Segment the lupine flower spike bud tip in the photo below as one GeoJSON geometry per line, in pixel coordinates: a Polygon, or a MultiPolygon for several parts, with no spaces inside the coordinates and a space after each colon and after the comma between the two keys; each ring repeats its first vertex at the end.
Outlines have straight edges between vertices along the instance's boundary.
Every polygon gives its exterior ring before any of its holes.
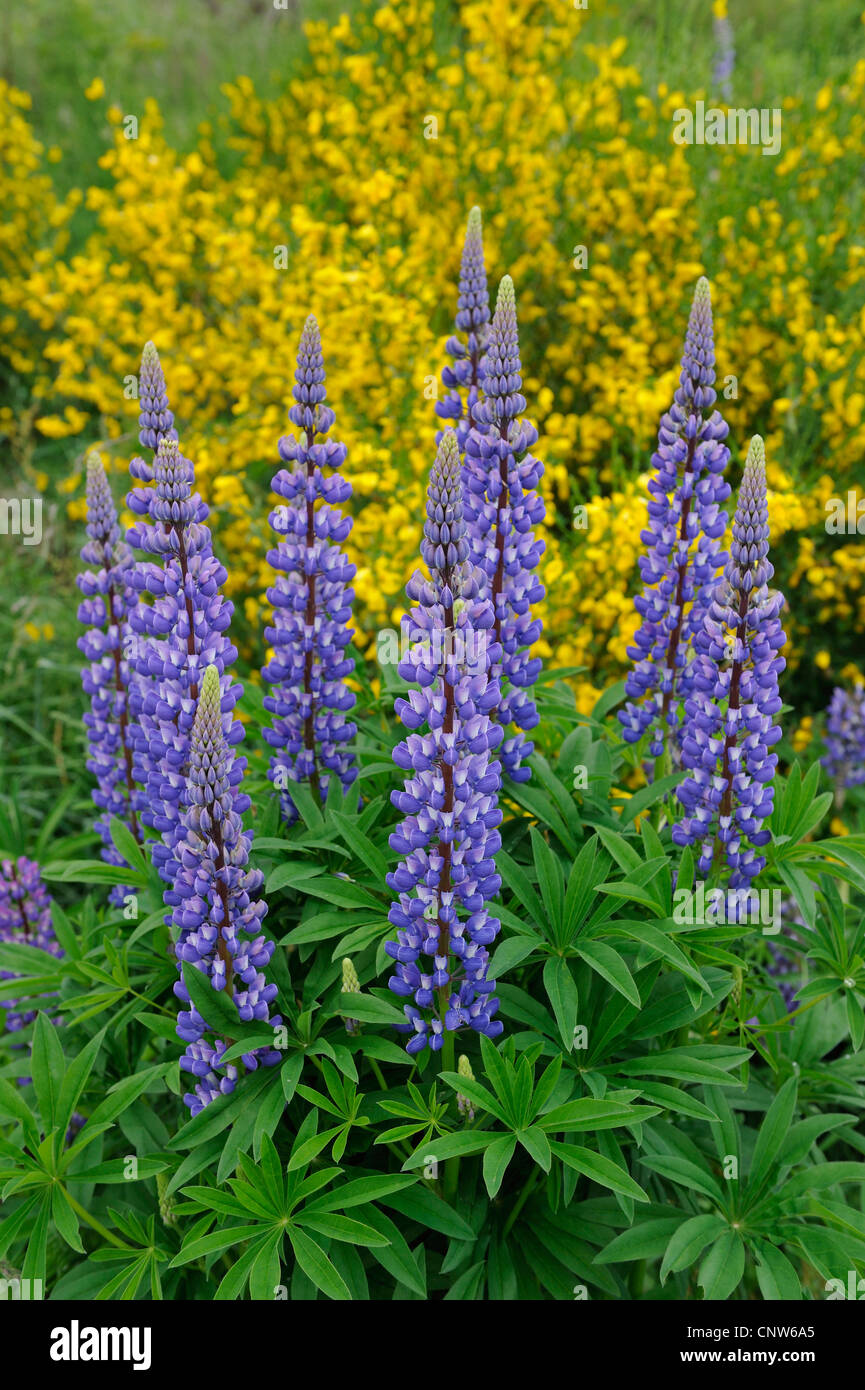
{"type": "Polygon", "coordinates": [[[457,432],[460,455],[464,455],[468,433],[473,423],[473,412],[478,401],[484,378],[484,356],[488,340],[490,313],[482,234],[481,208],[474,206],[469,214],[462,255],[456,321],[457,334],[448,339],[446,349],[453,361],[453,366],[446,366],[442,372],[442,381],[447,390],[444,400],[436,403],[436,415],[452,423],[457,432]]]}
{"type": "Polygon", "coordinates": [[[174,416],[169,407],[165,378],[157,351],[152,341],[148,341],[143,349],[139,382],[139,441],[142,446],[156,451],[163,436],[175,441],[179,438],[174,425],[174,416]]]}

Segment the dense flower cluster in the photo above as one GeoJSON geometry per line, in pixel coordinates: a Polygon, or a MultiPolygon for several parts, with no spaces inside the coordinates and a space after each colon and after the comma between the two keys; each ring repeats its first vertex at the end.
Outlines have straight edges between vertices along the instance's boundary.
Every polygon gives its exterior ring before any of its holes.
{"type": "Polygon", "coordinates": [[[403,621],[412,642],[398,673],[420,687],[397,701],[396,710],[409,735],[393,751],[394,762],[407,773],[403,790],[392,792],[392,802],[405,817],[390,839],[391,847],[405,857],[386,882],[397,895],[388,917],[398,930],[385,949],[398,964],[389,984],[394,994],[414,1001],[405,1005],[408,1052],[442,1048],[445,1033],[466,1025],[493,1038],[501,1032],[494,981],[488,980],[489,947],[501,926],[485,906],[501,887],[493,859],[500,846],[498,797],[501,767],[495,755],[503,733],[491,718],[502,699],[495,671],[501,658],[491,601],[481,596],[482,574],[472,565],[463,509],[457,434],[444,431],[430,476],[422,555],[430,578],[417,571],[407,587],[408,596],[416,605],[403,621]]]}
{"type": "Polygon", "coordinates": [[[781,653],[785,640],[780,618],[783,596],[768,587],[774,572],[768,559],[769,535],[764,446],[757,435],[750,444],[734,519],[730,557],[695,643],[694,673],[686,706],[681,758],[689,774],[676,790],[687,815],[672,831],[675,843],[699,845],[698,874],[707,875],[717,854],[724,855],[731,871],[730,886],[747,887],[766,862],[758,852],[771,837],[764,823],[772,811],[777,754],[770,751],[782,734],[774,720],[781,708],[777,680],[786,663],[781,653]]]}
{"type": "MultiPolygon", "coordinates": [[[[173,922],[177,930],[176,957],[206,975],[214,991],[224,991],[235,1005],[240,1023],[281,1024],[281,1018],[269,1016],[269,1008],[278,988],[263,975],[275,947],[259,931],[267,904],[253,899],[264,881],[260,871],[247,868],[251,837],[243,833],[241,817],[251,802],[240,790],[246,759],[235,757],[225,737],[220,674],[216,666],[209,664],[203,676],[190,743],[188,773],[181,821],[182,833],[174,845],[178,866],[172,889],[164,896],[173,906],[173,922]]],[[[179,1013],[177,1033],[188,1046],[179,1064],[196,1078],[194,1092],[183,1097],[194,1116],[217,1096],[232,1092],[239,1072],[235,1064],[221,1062],[228,1044],[221,1039],[209,1040],[207,1024],[191,1000],[183,979],[174,984],[175,996],[188,1007],[179,1013]]],[[[242,1055],[242,1064],[249,1070],[281,1061],[279,1050],[265,1046],[242,1055]]]]}
{"type": "Polygon", "coordinates": [[[162,838],[153,848],[153,862],[169,885],[176,874],[175,842],[182,837],[181,806],[188,768],[189,742],[203,673],[209,665],[216,665],[221,677],[223,729],[230,746],[242,740],[243,728],[231,715],[243,688],[231,681],[230,670],[237,654],[227,635],[233,607],[220,593],[227,572],[213,554],[210,532],[205,523],[209,511],[194,488],[194,469],[169,434],[161,435],[152,467],[136,457],[129,466],[133,478],[150,485],[133,487],[128,496],[128,505],[140,518],[127,532],[130,544],[155,558],[137,563],[130,576],[140,598],[129,614],[132,679],[129,692],[135,780],[141,785],[135,804],[141,820],[162,838]]]}
{"type": "MultiPolygon", "coordinates": [[[[51,900],[40,875],[39,864],[22,856],[15,861],[9,860],[0,861],[0,941],[32,945],[57,957],[64,955],[53,931],[51,900]]],[[[10,1031],[19,1031],[36,1018],[36,1011],[28,1009],[19,1012],[16,1000],[4,998],[0,1002],[0,1006],[5,1012],[5,1028],[10,1031]]],[[[0,980],[16,979],[14,973],[0,970],[0,980]]]]}
{"type": "MultiPolygon", "coordinates": [[[[82,673],[83,688],[91,703],[84,717],[89,739],[88,769],[97,780],[92,798],[102,814],[94,824],[103,841],[102,857],[108,863],[120,866],[126,863],[111,840],[109,825],[112,816],[122,819],[138,839],[128,705],[129,665],[123,652],[129,613],[138,598],[130,580],[133,560],[130,548],[122,538],[112,494],[101,458],[93,454],[87,460],[87,540],[80,554],[85,563],[94,567],[78,576],[77,583],[84,597],[78,609],[78,620],[87,626],[87,632],[78,639],[78,646],[90,664],[82,673]]],[[[112,890],[112,901],[121,903],[124,890],[119,886],[112,890]]]]}
{"type": "Polygon", "coordinates": [[[179,438],[174,425],[174,415],[170,410],[164,374],[154,342],[148,340],[143,350],[138,384],[139,400],[139,441],[141,445],[155,452],[163,436],[175,441],[179,438]]]}
{"type": "Polygon", "coordinates": [[[293,783],[308,782],[316,795],[326,801],[332,775],[347,789],[358,775],[350,745],[357,728],[345,718],[356,702],[344,680],[354,671],[354,661],[345,654],[353,630],[348,626],[354,594],[349,585],[356,572],[340,547],[351,531],[352,521],[338,509],[351,495],[351,485],[337,472],[346,458],[346,446],[331,440],[316,442],[316,436],[327,434],[334,422],[334,411],[325,404],[324,366],[319,330],[314,316],[307,319],[300,341],[290,417],[301,434],[280,439],[279,456],[292,467],[281,469],[272,480],[273,491],[286,501],[271,513],[270,522],[280,539],[267,560],[279,574],[267,597],[273,606],[273,624],[264,631],[275,652],[262,674],[272,688],[263,705],[273,716],[273,726],[263,732],[274,751],[268,775],[280,792],[283,817],[290,822],[296,818],[296,809],[287,788],[293,783]]]}
{"type": "Polygon", "coordinates": [[[483,594],[489,598],[494,614],[493,644],[502,650],[491,669],[501,694],[495,717],[505,731],[512,725],[518,732],[506,735],[501,747],[502,766],[515,782],[529,779],[531,769],[523,764],[535,747],[523,734],[538,723],[536,706],[526,693],[536,680],[542,665],[540,657],[531,657],[529,649],[539,640],[542,625],[532,608],[544,598],[544,589],[535,573],[545,544],[534,532],[544,519],[544,504],[538,492],[544,466],[529,452],[539,436],[533,425],[519,418],[527,405],[521,391],[522,381],[514,287],[509,275],[501,280],[485,358],[483,398],[472,407],[473,426],[467,435],[464,476],[464,509],[472,561],[482,575],[483,594]]]}
{"type": "Polygon", "coordinates": [[[624,740],[634,743],[650,732],[649,753],[658,758],[670,746],[678,726],[679,702],[687,696],[694,637],[700,632],[718,569],[726,558],[720,551],[728,515],[720,507],[731,491],[723,476],[730,453],[724,442],[729,429],[714,405],[715,356],[709,282],[701,277],[696,287],[685,342],[679,384],[670,410],[662,417],[657,451],[651,460],[656,473],[649,479],[648,528],[640,534],[648,550],[639,559],[643,590],[634,600],[641,622],[628,653],[635,663],[626,680],[627,705],[619,714],[624,740]]]}
{"type": "Polygon", "coordinates": [[[865,687],[858,684],[852,692],[840,687],[835,688],[828,708],[824,740],[826,752],[821,759],[822,765],[841,788],[846,789],[865,783],[865,687]]]}
{"type": "Polygon", "coordinates": [[[480,396],[484,378],[484,355],[489,335],[490,312],[483,244],[481,210],[474,206],[469,215],[461,262],[456,326],[459,336],[453,334],[447,341],[446,350],[453,360],[453,366],[446,366],[442,372],[442,381],[447,390],[444,400],[436,403],[436,414],[444,420],[454,423],[461,455],[465,454],[467,437],[473,423],[473,413],[480,396]]]}

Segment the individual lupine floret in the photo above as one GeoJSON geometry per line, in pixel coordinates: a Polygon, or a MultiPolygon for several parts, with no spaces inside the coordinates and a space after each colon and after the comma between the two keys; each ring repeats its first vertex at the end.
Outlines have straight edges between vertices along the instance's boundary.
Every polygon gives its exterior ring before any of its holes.
{"type": "MultiPolygon", "coordinates": [[[[178,866],[172,890],[164,896],[173,904],[172,923],[178,933],[174,950],[179,963],[186,962],[209,978],[213,990],[225,992],[236,1008],[239,1022],[278,1026],[282,1021],[268,1012],[278,988],[263,975],[275,948],[258,930],[267,910],[265,902],[253,899],[264,881],[261,871],[247,868],[252,836],[243,832],[241,816],[251,802],[240,790],[246,759],[236,758],[225,738],[219,670],[211,664],[204,673],[190,742],[189,765],[182,817],[182,835],[175,847],[178,866]]],[[[182,977],[174,986],[176,997],[187,1006],[178,1016],[177,1035],[188,1045],[179,1065],[197,1078],[194,1092],[183,1096],[193,1116],[219,1095],[233,1091],[239,1068],[221,1061],[228,1044],[223,1039],[208,1040],[207,1025],[191,1000],[182,977]]],[[[242,1061],[247,1070],[280,1063],[280,1051],[266,1046],[243,1054],[242,1061]]]]}
{"type": "Polygon", "coordinates": [[[841,791],[865,783],[865,688],[860,684],[851,692],[839,687],[834,688],[828,709],[824,739],[826,751],[820,762],[841,791]]]}
{"type": "MultiPolygon", "coordinates": [[[[0,941],[10,943],[32,945],[58,958],[64,954],[55,936],[53,927],[51,899],[42,880],[38,863],[21,855],[17,860],[3,860],[0,864],[0,941]]],[[[5,1013],[5,1028],[11,1032],[20,1031],[35,1019],[37,1011],[28,1009],[19,1010],[20,1001],[5,998],[0,1001],[0,1007],[5,1013]]],[[[15,973],[0,969],[0,980],[15,980],[15,973]]]]}
{"type": "Polygon", "coordinates": [[[626,681],[627,705],[619,713],[624,741],[634,743],[650,732],[649,754],[655,759],[672,747],[672,737],[678,729],[680,703],[687,697],[694,636],[700,631],[719,569],[727,559],[721,548],[728,518],[722,507],[731,491],[723,476],[729,457],[726,422],[715,408],[715,358],[709,282],[703,277],[697,282],[686,336],[679,383],[670,411],[661,418],[658,449],[651,458],[655,474],[649,479],[648,528],[640,532],[647,551],[639,560],[643,588],[634,603],[641,620],[628,654],[635,664],[626,681]]]}
{"type": "Polygon", "coordinates": [[[480,596],[481,576],[471,563],[462,506],[459,449],[454,431],[444,431],[430,476],[421,553],[430,578],[417,571],[407,586],[408,598],[417,605],[403,620],[408,654],[398,667],[401,677],[420,686],[396,702],[396,712],[409,733],[393,752],[394,762],[407,773],[403,790],[392,792],[391,799],[404,818],[388,842],[404,858],[386,882],[397,895],[388,915],[398,934],[385,948],[398,965],[388,985],[396,995],[414,1000],[404,1006],[409,1053],[441,1049],[445,1033],[466,1025],[493,1038],[502,1031],[494,982],[488,979],[489,949],[501,925],[485,906],[501,887],[493,859],[500,846],[498,796],[502,770],[495,753],[503,733],[490,717],[501,701],[498,680],[491,674],[502,653],[493,639],[494,618],[490,601],[480,596]]]}
{"type": "MultiPolygon", "coordinates": [[[[76,643],[90,665],[81,673],[84,691],[91,703],[84,717],[89,743],[88,769],[97,780],[92,797],[101,814],[94,824],[103,842],[102,857],[109,864],[127,867],[113,843],[108,825],[114,816],[125,822],[136,839],[141,839],[136,815],[132,747],[128,705],[129,665],[125,655],[128,632],[128,616],[138,597],[130,579],[134,562],[130,548],[121,537],[116,510],[103,463],[97,454],[87,458],[87,541],[81,552],[81,559],[93,568],[78,575],[77,584],[84,597],[78,609],[78,618],[88,629],[76,643]]],[[[121,905],[126,891],[119,885],[112,890],[111,901],[121,905]]]]}
{"type": "Polygon", "coordinates": [[[531,610],[546,593],[535,572],[545,547],[533,529],[542,523],[546,511],[538,490],[544,465],[529,452],[539,437],[532,423],[519,419],[527,404],[520,391],[522,382],[514,288],[509,275],[501,280],[485,359],[484,396],[473,409],[473,426],[466,439],[466,462],[463,474],[466,522],[473,564],[482,572],[483,593],[490,599],[494,616],[492,642],[502,653],[492,671],[502,695],[494,717],[506,732],[499,754],[505,771],[516,783],[528,780],[531,769],[523,764],[535,747],[524,735],[539,722],[536,706],[527,694],[541,670],[541,658],[531,658],[530,647],[538,640],[543,625],[531,610]],[[508,734],[510,725],[518,732],[508,734]]]}
{"type": "Polygon", "coordinates": [[[677,845],[700,845],[697,872],[704,877],[723,856],[731,870],[730,887],[747,887],[765,865],[765,856],[758,853],[771,839],[764,822],[772,812],[777,754],[770,751],[782,735],[775,719],[781,708],[777,680],[786,663],[781,653],[785,640],[780,618],[784,597],[767,587],[775,571],[768,558],[769,534],[764,447],[758,435],[750,443],[734,520],[730,556],[697,640],[692,689],[686,703],[681,759],[689,774],[676,790],[687,816],[671,831],[677,845]]]}
{"type": "Polygon", "coordinates": [[[353,629],[348,626],[355,591],[349,585],[356,571],[341,549],[353,522],[338,509],[351,495],[351,485],[338,472],[348,453],[344,444],[329,440],[316,443],[316,436],[328,433],[335,420],[334,411],[325,404],[324,367],[319,330],[314,316],[307,318],[299,346],[290,418],[301,434],[280,439],[279,456],[292,467],[279,470],[271,488],[286,501],[271,513],[270,521],[280,540],[268,554],[268,563],[279,573],[267,596],[273,607],[273,624],[264,632],[275,653],[261,674],[273,691],[264,697],[264,706],[273,716],[273,726],[264,730],[265,739],[274,751],[267,775],[279,791],[282,815],[290,824],[298,815],[288,790],[292,783],[307,782],[322,802],[326,801],[331,777],[336,776],[346,791],[358,774],[351,746],[357,727],[345,718],[357,698],[344,682],[354,669],[354,661],[345,654],[353,629]]]}
{"type": "Polygon", "coordinates": [[[174,425],[174,416],[169,407],[165,378],[154,342],[148,341],[143,349],[139,379],[139,441],[142,446],[156,452],[162,438],[177,441],[178,435],[174,425]]]}
{"type": "Polygon", "coordinates": [[[189,744],[204,669],[213,663],[221,675],[223,731],[230,746],[243,739],[242,724],[232,720],[232,711],[243,689],[231,680],[230,668],[238,655],[227,634],[234,606],[220,594],[227,572],[214,555],[206,519],[209,511],[194,488],[193,464],[181,455],[177,441],[162,436],[152,468],[138,457],[129,465],[133,478],[152,485],[131,489],[127,504],[141,519],[128,530],[128,543],[155,558],[135,565],[130,578],[141,598],[129,615],[131,634],[129,663],[134,673],[129,689],[135,780],[142,786],[135,799],[139,819],[162,838],[153,845],[153,862],[167,884],[172,882],[176,866],[173,850],[176,837],[182,836],[181,805],[188,770],[189,744]]]}
{"type": "Polygon", "coordinates": [[[444,367],[441,377],[448,394],[435,407],[436,415],[452,424],[456,430],[461,457],[465,452],[466,440],[473,423],[473,414],[484,382],[484,356],[489,335],[490,312],[482,233],[481,208],[473,207],[469,214],[462,255],[456,321],[457,334],[447,340],[446,351],[453,360],[453,366],[444,367]]]}

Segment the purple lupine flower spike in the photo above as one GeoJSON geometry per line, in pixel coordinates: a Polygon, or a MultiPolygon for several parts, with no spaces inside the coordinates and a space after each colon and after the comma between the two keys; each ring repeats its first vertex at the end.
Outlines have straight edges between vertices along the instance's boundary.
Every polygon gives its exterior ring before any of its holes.
{"type": "Polygon", "coordinates": [[[541,670],[541,658],[531,658],[529,648],[539,639],[542,623],[531,612],[546,593],[535,572],[545,547],[533,530],[544,520],[545,508],[538,490],[544,466],[529,452],[539,436],[533,425],[519,418],[527,405],[523,396],[514,287],[509,275],[501,280],[485,359],[483,399],[473,409],[473,426],[466,440],[466,463],[463,475],[466,521],[474,564],[481,570],[494,615],[493,644],[501,649],[501,665],[493,669],[502,697],[494,717],[507,732],[500,751],[503,768],[515,782],[528,781],[531,768],[522,765],[535,747],[523,734],[539,722],[535,704],[527,694],[541,670]],[[508,735],[509,725],[518,732],[508,735]]]}
{"type": "Polygon", "coordinates": [[[453,366],[446,366],[442,372],[442,382],[448,390],[444,400],[436,403],[435,410],[438,417],[453,423],[457,432],[460,454],[464,455],[468,433],[473,424],[473,414],[484,381],[484,355],[489,335],[490,313],[483,245],[481,210],[474,206],[469,214],[461,262],[456,327],[459,335],[466,334],[466,342],[461,336],[453,335],[447,341],[446,350],[453,360],[453,366]]]}
{"type": "Polygon", "coordinates": [[[726,15],[715,16],[713,23],[715,46],[712,80],[717,86],[724,101],[729,103],[732,99],[732,84],[731,79],[734,71],[736,55],[734,34],[730,20],[726,15]]]}
{"type": "Polygon", "coordinates": [[[679,385],[669,412],[661,418],[658,448],[651,460],[656,474],[649,480],[648,528],[640,533],[648,552],[639,561],[644,590],[634,600],[641,622],[627,655],[636,663],[625,681],[629,703],[619,713],[624,741],[635,744],[649,731],[649,754],[655,759],[671,747],[670,734],[677,730],[679,705],[688,696],[694,635],[701,630],[718,572],[727,557],[721,551],[728,516],[720,507],[731,491],[723,476],[730,453],[724,442],[729,428],[714,406],[715,355],[709,282],[703,276],[697,283],[686,336],[679,385]]]}
{"type": "MultiPolygon", "coordinates": [[[[270,1017],[269,1008],[278,990],[263,974],[276,946],[259,932],[267,904],[253,899],[264,881],[261,871],[247,868],[252,836],[243,833],[241,817],[251,802],[239,789],[246,761],[234,755],[225,737],[220,672],[213,664],[204,672],[191,736],[181,835],[175,847],[178,865],[172,892],[165,896],[175,904],[171,920],[178,933],[175,950],[178,962],[187,962],[208,977],[214,990],[225,991],[235,1005],[240,1022],[280,1026],[280,1016],[270,1017]]],[[[175,995],[187,1008],[179,1012],[177,1034],[188,1045],[179,1065],[196,1078],[195,1089],[183,1098],[194,1116],[219,1095],[233,1091],[239,1068],[221,1063],[228,1041],[207,1038],[207,1024],[193,1005],[182,977],[174,986],[175,995]]],[[[247,1070],[280,1063],[281,1055],[277,1048],[263,1047],[243,1055],[242,1061],[247,1070]]]]}
{"type": "Polygon", "coordinates": [[[273,691],[264,697],[264,707],[275,717],[263,734],[273,751],[268,776],[279,791],[282,815],[290,824],[298,814],[287,788],[304,781],[324,803],[332,776],[336,776],[346,791],[358,774],[351,746],[357,727],[345,718],[357,699],[344,683],[355,667],[346,651],[353,629],[348,626],[354,594],[349,585],[356,571],[341,549],[353,522],[338,509],[351,495],[351,486],[338,472],[347,455],[346,445],[331,440],[315,443],[316,436],[328,433],[335,420],[334,412],[325,404],[324,367],[319,329],[315,318],[309,315],[300,338],[290,419],[301,434],[280,439],[279,456],[292,467],[282,469],[273,477],[272,489],[286,501],[271,513],[270,522],[280,540],[267,556],[270,566],[279,573],[267,596],[273,607],[273,625],[264,630],[275,654],[261,674],[273,691]]]}
{"type": "Polygon", "coordinates": [[[836,783],[839,794],[845,790],[865,783],[865,688],[860,684],[851,692],[839,687],[834,688],[828,710],[824,740],[826,751],[820,763],[836,783]]]}
{"type": "Polygon", "coordinates": [[[775,571],[768,559],[769,535],[764,446],[758,435],[750,443],[734,520],[730,557],[697,639],[691,692],[686,702],[681,760],[690,774],[676,790],[687,815],[672,831],[674,843],[700,845],[697,873],[703,876],[724,856],[731,871],[730,887],[747,887],[766,863],[758,851],[769,842],[770,832],[763,824],[772,812],[777,754],[770,751],[782,734],[775,719],[781,708],[777,680],[786,663],[781,653],[785,640],[780,617],[784,597],[767,587],[775,571]]]}
{"type": "MultiPolygon", "coordinates": [[[[90,709],[84,716],[89,742],[88,770],[97,778],[92,798],[102,814],[94,824],[103,841],[102,858],[111,865],[125,866],[125,862],[114,846],[109,829],[110,820],[116,816],[125,822],[137,840],[141,838],[136,816],[132,745],[128,706],[129,666],[125,656],[129,612],[138,599],[131,582],[132,553],[122,536],[112,495],[101,457],[91,454],[87,460],[87,541],[81,552],[82,561],[94,567],[78,576],[77,584],[84,597],[78,609],[78,618],[88,629],[76,643],[90,664],[82,673],[83,688],[90,700],[90,709]]],[[[112,889],[111,902],[121,906],[126,892],[119,884],[112,889]]]]}
{"type": "Polygon", "coordinates": [[[230,668],[238,655],[227,634],[234,606],[219,592],[227,573],[214,555],[206,519],[209,511],[194,488],[193,464],[181,455],[177,442],[164,435],[160,441],[152,468],[138,457],[129,465],[133,477],[152,484],[130,490],[127,504],[141,519],[128,530],[128,543],[155,558],[135,565],[131,579],[138,593],[147,594],[151,602],[139,601],[130,613],[130,664],[134,673],[129,692],[135,778],[142,788],[135,801],[140,820],[162,838],[153,845],[153,861],[163,879],[170,884],[176,872],[175,840],[182,836],[181,807],[188,769],[189,745],[201,680],[206,667],[213,663],[221,674],[223,731],[230,746],[243,739],[242,724],[232,720],[232,711],[243,689],[231,679],[230,668]]]}
{"type": "Polygon", "coordinates": [[[397,701],[396,712],[409,734],[393,751],[394,762],[407,773],[403,789],[390,797],[404,818],[388,843],[404,858],[386,882],[397,895],[388,918],[399,930],[385,948],[398,965],[388,987],[397,995],[414,1001],[404,1006],[409,1053],[441,1049],[445,1032],[468,1026],[493,1038],[502,1031],[494,982],[488,979],[489,947],[501,926],[485,906],[501,887],[493,859],[501,844],[498,799],[502,770],[495,753],[503,732],[490,718],[502,700],[495,671],[501,660],[501,649],[493,637],[495,621],[490,599],[481,596],[482,575],[471,562],[463,510],[459,449],[455,432],[444,431],[430,476],[422,552],[430,578],[417,571],[406,588],[415,606],[402,622],[410,640],[408,656],[399,664],[399,675],[420,687],[397,701]]]}
{"type": "Polygon", "coordinates": [[[179,438],[174,425],[174,416],[169,407],[165,378],[157,351],[152,341],[148,341],[143,348],[139,381],[139,442],[144,447],[156,451],[163,436],[175,441],[179,438]]]}
{"type": "MultiPolygon", "coordinates": [[[[34,945],[58,958],[64,954],[55,936],[52,921],[51,899],[42,880],[38,863],[22,856],[15,861],[7,860],[0,862],[0,942],[34,945]]],[[[20,1000],[3,998],[0,1002],[6,1029],[11,1032],[20,1031],[36,1018],[36,1010],[19,1010],[20,1000]]],[[[15,973],[0,969],[0,980],[15,980],[15,973]]]]}

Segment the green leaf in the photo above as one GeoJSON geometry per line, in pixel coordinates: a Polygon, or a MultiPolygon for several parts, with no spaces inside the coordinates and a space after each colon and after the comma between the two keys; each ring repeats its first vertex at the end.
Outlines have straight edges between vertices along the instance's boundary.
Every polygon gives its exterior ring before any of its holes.
{"type": "Polygon", "coordinates": [[[712,1246],[701,1264],[698,1276],[698,1283],[703,1288],[705,1300],[725,1301],[739,1285],[744,1271],[745,1253],[744,1245],[738,1233],[728,1229],[712,1246]]]}
{"type": "Polygon", "coordinates": [[[663,777],[636,792],[623,806],[619,816],[623,823],[633,824],[638,816],[662,799],[678,785],[684,774],[680,771],[663,777]]]}
{"type": "Polygon", "coordinates": [[[550,1142],[542,1129],[536,1125],[517,1132],[517,1137],[520,1143],[533,1160],[537,1164],[546,1172],[550,1171],[552,1158],[550,1142]]]}
{"type": "Polygon", "coordinates": [[[671,1237],[681,1224],[681,1214],[670,1217],[651,1218],[615,1237],[596,1257],[596,1263],[608,1264],[631,1260],[660,1258],[664,1253],[671,1237]]]}
{"type": "Polygon", "coordinates": [[[485,1150],[483,1161],[483,1175],[489,1198],[493,1199],[498,1193],[506,1171],[515,1151],[517,1142],[516,1134],[508,1134],[495,1139],[485,1150]]]}
{"type": "Polygon", "coordinates": [[[351,1296],[349,1289],[321,1247],[301,1230],[295,1227],[288,1227],[288,1234],[298,1264],[313,1284],[330,1298],[339,1301],[351,1301],[351,1296]]]}
{"type": "Polygon", "coordinates": [[[443,1234],[456,1239],[474,1241],[475,1234],[470,1225],[444,1201],[428,1190],[417,1185],[410,1190],[385,1196],[380,1199],[385,1206],[395,1209],[408,1218],[443,1234]]]}
{"type": "Polygon", "coordinates": [[[782,1086],[763,1119],[755,1145],[748,1178],[749,1189],[757,1189],[768,1176],[775,1158],[788,1134],[795,1110],[797,1093],[797,1077],[790,1077],[782,1086]]]}
{"type": "Polygon", "coordinates": [[[640,993],[624,960],[614,949],[607,944],[597,941],[582,939],[577,947],[578,953],[590,966],[637,1008],[642,1007],[640,993]]]}
{"type": "Polygon", "coordinates": [[[427,1297],[426,1281],[417,1260],[395,1223],[375,1206],[369,1205],[361,1209],[363,1220],[391,1242],[387,1247],[370,1247],[371,1256],[399,1283],[423,1299],[427,1297]]]}
{"type": "Polygon", "coordinates": [[[508,1117],[503,1107],[486,1087],[473,1078],[466,1078],[455,1072],[441,1072],[440,1079],[459,1094],[463,1094],[479,1108],[491,1114],[503,1124],[509,1125],[508,1117]]]}
{"type": "Polygon", "coordinates": [[[186,1241],[182,1249],[171,1262],[170,1268],[174,1268],[213,1254],[218,1254],[232,1246],[262,1235],[262,1225],[254,1224],[220,1229],[203,1236],[186,1241]]]}
{"type": "Polygon", "coordinates": [[[385,1024],[406,1023],[405,1014],[388,1001],[368,993],[340,993],[339,999],[338,1015],[345,1018],[353,1018],[359,1021],[385,1024]]]}
{"type": "Polygon", "coordinates": [[[437,1136],[423,1141],[402,1166],[407,1170],[423,1166],[429,1159],[443,1162],[449,1159],[482,1151],[493,1141],[494,1135],[489,1132],[477,1130],[466,1130],[437,1136]]]}
{"type": "Polygon", "coordinates": [[[84,1171],[67,1174],[65,1181],[69,1183],[85,1183],[118,1184],[134,1181],[141,1181],[151,1178],[168,1167],[167,1161],[160,1159],[148,1157],[136,1159],[136,1168],[133,1173],[127,1172],[127,1159],[121,1156],[84,1171]]]}
{"type": "Polygon", "coordinates": [[[721,1207],[724,1202],[724,1194],[710,1171],[678,1154],[646,1155],[641,1153],[639,1161],[642,1165],[678,1184],[709,1197],[721,1207]]]}
{"type": "Polygon", "coordinates": [[[31,1074],[41,1117],[46,1134],[55,1129],[57,1103],[66,1068],[65,1058],[57,1035],[57,1029],[44,1012],[40,1012],[35,1022],[31,1058],[31,1074]]]}
{"type": "Polygon", "coordinates": [[[758,1257],[756,1269],[757,1282],[765,1301],[801,1301],[802,1291],[798,1275],[794,1267],[784,1254],[768,1241],[761,1240],[752,1242],[758,1257]]]}
{"type": "Polygon", "coordinates": [[[658,1113],[656,1108],[635,1106],[618,1101],[583,1097],[557,1107],[538,1118],[537,1123],[547,1132],[553,1131],[582,1132],[634,1124],[658,1113]]]}
{"type": "Polygon", "coordinates": [[[305,1209],[293,1218],[296,1225],[311,1229],[317,1233],[331,1239],[366,1247],[388,1245],[388,1239],[373,1228],[357,1220],[333,1213],[309,1211],[305,1209]]]}
{"type": "Polygon", "coordinates": [[[612,1190],[640,1201],[649,1202],[650,1198],[625,1170],[607,1158],[586,1148],[553,1140],[551,1144],[551,1151],[570,1167],[587,1177],[612,1190]]]}
{"type": "Polygon", "coordinates": [[[693,1217],[684,1221],[672,1235],[664,1255],[660,1271],[660,1283],[664,1285],[668,1273],[677,1272],[693,1264],[710,1240],[716,1239],[726,1228],[724,1221],[717,1215],[708,1214],[693,1217]]]}
{"type": "Polygon", "coordinates": [[[109,822],[109,831],[113,844],[127,865],[136,873],[146,877],[147,871],[147,864],[140,847],[128,826],[119,817],[113,816],[109,822]]]}
{"type": "Polygon", "coordinates": [[[564,1047],[569,1051],[573,1051],[578,1004],[577,988],[567,962],[563,957],[555,956],[547,959],[543,971],[543,984],[549,998],[564,1047]]]}
{"type": "Polygon", "coordinates": [[[389,868],[388,860],[379,848],[373,844],[369,837],[358,830],[355,818],[341,812],[331,811],[331,818],[338,828],[340,834],[357,861],[371,870],[376,880],[383,883],[389,868]]]}

